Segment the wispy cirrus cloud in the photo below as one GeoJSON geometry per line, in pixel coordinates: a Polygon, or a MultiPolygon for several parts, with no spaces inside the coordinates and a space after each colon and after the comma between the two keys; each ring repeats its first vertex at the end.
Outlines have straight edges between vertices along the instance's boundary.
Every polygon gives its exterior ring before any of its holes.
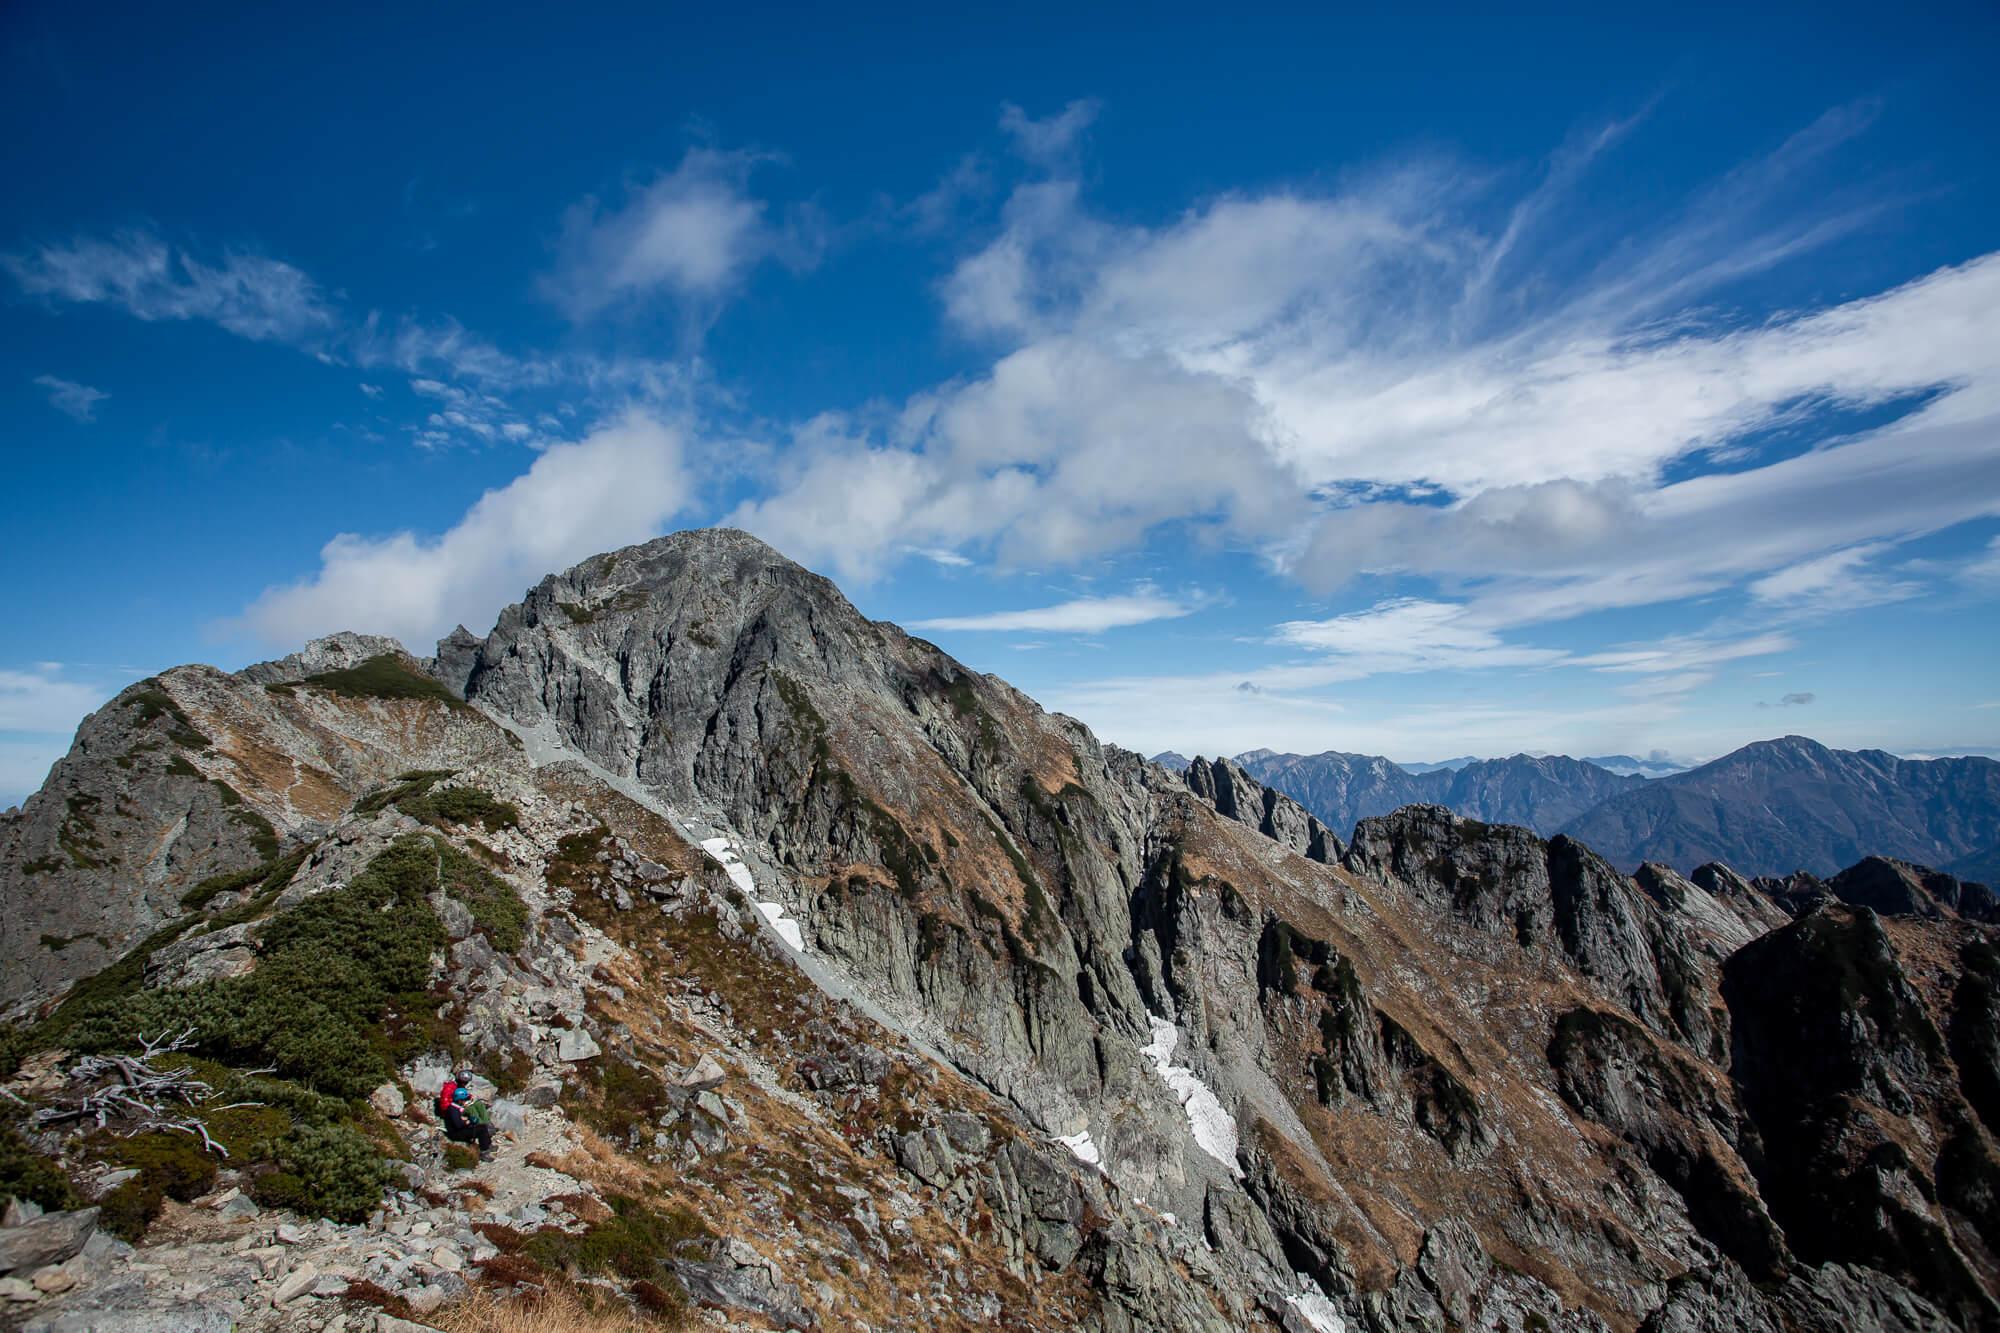
{"type": "Polygon", "coordinates": [[[338,313],[315,282],[294,265],[244,251],[226,249],[218,259],[206,262],[146,231],[128,230],[108,238],[84,237],[0,256],[0,260],[24,293],[55,302],[113,305],[144,321],[202,320],[252,340],[301,343],[325,336],[340,324],[338,313]]]}
{"type": "Polygon", "coordinates": [[[95,404],[110,397],[109,393],[52,375],[45,374],[34,377],[34,383],[48,391],[51,406],[78,421],[88,423],[94,419],[95,404]]]}
{"type": "MultiPolygon", "coordinates": [[[[1089,107],[1038,122],[1009,107],[1002,123],[1033,170],[1006,198],[997,233],[959,262],[939,288],[948,321],[1002,348],[987,372],[914,396],[900,412],[800,439],[732,519],[850,577],[875,577],[904,547],[983,549],[1003,564],[1052,565],[1133,548],[1169,524],[1256,548],[1313,592],[1332,594],[1362,573],[1421,576],[1495,625],[1527,624],[1714,593],[1868,543],[1881,559],[1898,543],[2000,510],[2000,255],[1987,256],[1874,295],[1756,320],[1724,319],[1708,301],[1733,282],[1769,272],[1869,223],[1885,197],[1837,181],[1832,164],[1875,114],[1867,105],[1841,108],[1659,215],[1615,229],[1578,204],[1593,165],[1629,139],[1642,117],[1575,136],[1493,221],[1494,173],[1434,159],[1392,166],[1326,191],[1291,189],[1216,197],[1159,227],[1120,223],[1090,209],[1074,155],[1089,107]],[[1770,460],[1758,452],[1761,432],[1826,421],[1822,446],[1770,460]],[[1840,413],[1902,408],[1890,424],[1842,434],[1840,413]]],[[[1883,577],[1866,584],[1871,598],[1906,596],[1907,580],[1883,577]]]]}
{"type": "Polygon", "coordinates": [[[113,692],[104,686],[75,678],[58,663],[37,663],[26,669],[0,669],[0,731],[45,732],[68,731],[80,716],[99,704],[113,692]]]}
{"type": "Polygon", "coordinates": [[[1046,607],[927,619],[914,622],[914,628],[943,631],[1043,632],[1089,634],[1191,615],[1209,601],[1205,597],[1177,598],[1144,589],[1128,595],[1079,598],[1046,607]]]}

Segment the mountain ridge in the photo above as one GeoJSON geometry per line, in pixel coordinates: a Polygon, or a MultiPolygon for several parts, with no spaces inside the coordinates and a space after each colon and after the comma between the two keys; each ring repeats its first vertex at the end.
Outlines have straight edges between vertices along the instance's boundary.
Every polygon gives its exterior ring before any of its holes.
{"type": "MultiPolygon", "coordinates": [[[[2000,1074],[1977,1015],[2000,1015],[1985,899],[1915,869],[1873,868],[1837,885],[1762,888],[1723,866],[1624,876],[1587,844],[1416,803],[1336,830],[1243,766],[1197,759],[1178,777],[851,605],[836,587],[743,533],[704,529],[593,557],[539,582],[482,637],[458,630],[427,659],[344,635],[233,675],[193,666],[164,671],[93,715],[44,788],[0,832],[1,994],[28,1017],[17,1096],[47,1100],[69,1084],[55,1040],[127,1041],[152,1015],[188,1013],[203,1058],[239,1055],[230,999],[282,972],[302,926],[395,871],[428,889],[438,947],[404,954],[431,990],[381,1031],[403,1043],[377,1094],[449,1057],[537,1090],[528,1132],[570,1145],[571,1183],[679,1218],[683,1241],[612,1280],[636,1301],[635,1274],[736,1327],[894,1326],[1201,1330],[1843,1328],[2000,1327],[1986,1179],[2000,1180],[1986,1089],[2000,1074]],[[1843,975],[1811,1051],[1785,1044],[1791,992],[1760,977],[1843,975]]],[[[401,1299],[512,1285],[497,1254],[456,1288],[426,1261],[366,1269],[401,1299]]],[[[109,1176],[88,1137],[51,1135],[36,1148],[91,1190],[109,1176]]],[[[272,1282],[215,1250],[206,1263],[278,1328],[272,1282]]],[[[518,1239],[538,1255],[621,1224],[577,1219],[518,1239]]],[[[479,1177],[503,1192],[524,1168],[517,1143],[479,1177]]],[[[424,1127],[384,1111],[372,1130],[417,1149],[424,1127]]],[[[333,1218],[317,1233],[327,1246],[387,1244],[333,1218]]],[[[1521,784],[1473,775],[1485,800],[1523,800],[1521,784]]],[[[470,1227],[479,1210],[436,1205],[440,1227],[470,1227]]],[[[310,1050],[284,1076],[317,1078],[310,1050]]],[[[451,1173],[411,1162],[428,1189],[451,1173]]]]}

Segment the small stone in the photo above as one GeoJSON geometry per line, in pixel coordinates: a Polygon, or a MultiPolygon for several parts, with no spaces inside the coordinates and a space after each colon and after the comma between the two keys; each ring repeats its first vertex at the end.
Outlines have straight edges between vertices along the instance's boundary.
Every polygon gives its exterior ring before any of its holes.
{"type": "Polygon", "coordinates": [[[440,1246],[431,1253],[431,1261],[440,1269],[453,1273],[460,1272],[464,1266],[464,1258],[451,1246],[440,1246]]]}
{"type": "Polygon", "coordinates": [[[76,1276],[66,1267],[61,1265],[50,1265],[37,1270],[30,1279],[37,1291],[46,1294],[55,1294],[69,1290],[77,1284],[76,1276]]]}
{"type": "Polygon", "coordinates": [[[300,1228],[290,1223],[286,1223],[278,1226],[275,1233],[275,1238],[279,1243],[287,1245],[295,1245],[304,1240],[304,1234],[300,1228]]]}
{"type": "Polygon", "coordinates": [[[447,1296],[445,1289],[440,1285],[428,1284],[410,1293],[406,1298],[410,1307],[419,1314],[426,1315],[432,1313],[444,1304],[447,1296]]]}
{"type": "Polygon", "coordinates": [[[212,1210],[219,1210],[240,1196],[241,1192],[239,1187],[229,1187],[231,1188],[202,1200],[202,1206],[212,1210]]]}
{"type": "Polygon", "coordinates": [[[41,1295],[30,1282],[15,1277],[0,1278],[0,1299],[8,1302],[31,1303],[39,1300],[41,1295]]]}
{"type": "Polygon", "coordinates": [[[575,1062],[595,1057],[601,1053],[601,1049],[589,1033],[581,1029],[565,1029],[559,1036],[557,1046],[557,1059],[564,1062],[575,1062]]]}
{"type": "Polygon", "coordinates": [[[304,1263],[283,1280],[272,1294],[271,1301],[273,1306],[282,1305],[302,1294],[315,1285],[321,1275],[312,1263],[304,1263]]]}
{"type": "Polygon", "coordinates": [[[217,1211],[222,1218],[234,1222],[247,1222],[260,1216],[261,1211],[249,1198],[239,1195],[220,1207],[217,1211]]]}
{"type": "Polygon", "coordinates": [[[9,1228],[19,1226],[43,1215],[44,1211],[40,1205],[32,1201],[10,1196],[4,1212],[0,1212],[0,1225],[9,1228]]]}
{"type": "Polygon", "coordinates": [[[681,1086],[692,1091],[704,1091],[718,1087],[725,1081],[726,1073],[712,1054],[705,1053],[690,1073],[681,1082],[681,1086]]]}
{"type": "Polygon", "coordinates": [[[400,1089],[392,1083],[385,1083],[370,1093],[368,1099],[371,1105],[383,1115],[392,1118],[400,1117],[405,1111],[405,1099],[400,1089]]]}
{"type": "Polygon", "coordinates": [[[93,1187],[94,1196],[100,1199],[141,1174],[138,1168],[128,1168],[109,1172],[97,1179],[93,1187]]]}
{"type": "Polygon", "coordinates": [[[428,1220],[420,1220],[410,1225],[409,1234],[418,1237],[429,1236],[434,1229],[434,1224],[428,1220]]]}

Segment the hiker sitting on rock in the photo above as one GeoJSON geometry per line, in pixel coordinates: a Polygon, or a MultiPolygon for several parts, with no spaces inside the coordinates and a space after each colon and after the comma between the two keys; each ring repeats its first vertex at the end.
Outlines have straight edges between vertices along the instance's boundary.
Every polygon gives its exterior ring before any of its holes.
{"type": "Polygon", "coordinates": [[[482,1162],[492,1147],[492,1128],[472,1100],[471,1089],[460,1084],[453,1092],[451,1102],[441,1108],[446,1138],[452,1141],[477,1144],[482,1162]]]}

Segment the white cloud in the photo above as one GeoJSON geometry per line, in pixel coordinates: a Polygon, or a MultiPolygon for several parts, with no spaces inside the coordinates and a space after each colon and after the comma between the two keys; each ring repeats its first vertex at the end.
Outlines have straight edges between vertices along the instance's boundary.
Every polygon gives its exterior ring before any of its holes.
{"type": "Polygon", "coordinates": [[[457,623],[484,630],[499,610],[546,574],[605,549],[649,539],[687,505],[692,484],[683,466],[684,439],[680,429],[635,413],[572,443],[555,444],[538,455],[528,471],[503,488],[487,492],[443,535],[429,540],[407,531],[376,539],[343,533],[325,545],[317,574],[293,584],[265,590],[228,629],[245,628],[269,644],[294,647],[311,637],[342,629],[390,634],[419,652],[457,623]]]}
{"type": "Polygon", "coordinates": [[[1203,606],[1203,599],[1180,600],[1147,590],[1130,595],[1082,598],[1047,607],[914,621],[914,628],[944,631],[1010,631],[1097,634],[1103,631],[1189,615],[1203,606]]]}
{"type": "MultiPolygon", "coordinates": [[[[1010,108],[1005,127],[1046,173],[1015,186],[994,237],[958,264],[939,289],[947,317],[962,331],[1003,343],[990,371],[915,397],[900,415],[797,450],[734,520],[849,577],[874,575],[905,546],[989,549],[1001,564],[1058,564],[1136,545],[1165,523],[1259,548],[1313,591],[1330,591],[1361,571],[1421,574],[1472,604],[1489,629],[1706,594],[1864,544],[1877,551],[2000,508],[2000,254],[1941,270],[1884,293],[1752,323],[1721,321],[1701,303],[1722,284],[1774,268],[1862,225],[1881,201],[1830,180],[1829,154],[1867,127],[1870,108],[1841,109],[1674,209],[1608,232],[1579,185],[1630,126],[1577,136],[1496,227],[1483,224],[1495,177],[1437,162],[1356,179],[1334,190],[1220,196],[1158,227],[1111,222],[1089,210],[1070,156],[1089,111],[1036,123],[1010,108]],[[1847,410],[1921,404],[1898,420],[1765,464],[1749,444],[1772,427],[1808,428],[1847,410]],[[1783,211],[1810,182],[1821,205],[1809,215],[1783,211]],[[1726,461],[1732,471],[1666,483],[1726,461]]],[[[1908,594],[1906,581],[1881,577],[1865,586],[1876,600],[1908,594]]]]}
{"type": "Polygon", "coordinates": [[[1863,568],[1889,548],[1884,543],[1868,543],[1791,565],[1749,584],[1749,591],[1756,600],[1800,614],[1821,615],[1841,613],[1914,597],[1922,593],[1925,585],[1863,568]]]}
{"type": "Polygon", "coordinates": [[[56,301],[115,304],[141,320],[207,320],[248,339],[299,343],[326,333],[337,324],[337,316],[310,277],[289,264],[240,251],[225,251],[218,263],[208,264],[146,232],[126,231],[109,240],[81,237],[65,245],[47,245],[28,253],[0,256],[0,261],[26,294],[56,301]]]}
{"type": "Polygon", "coordinates": [[[1704,635],[1676,635],[1652,642],[1623,644],[1598,652],[1571,657],[1570,665],[1589,667],[1601,672],[1650,674],[1706,672],[1726,662],[1789,651],[1797,645],[1789,636],[1775,630],[1733,639],[1704,635]]]}
{"type": "Polygon", "coordinates": [[[1966,564],[1957,573],[1957,579],[1976,588],[2000,588],[2000,536],[1991,539],[1982,554],[1966,564]]]}
{"type": "Polygon", "coordinates": [[[771,467],[764,496],[744,502],[729,519],[800,559],[853,579],[872,578],[907,546],[933,549],[988,545],[1009,565],[1060,563],[1133,546],[1160,523],[1188,518],[1276,538],[1310,511],[1296,481],[1265,454],[1230,447],[1251,404],[1239,388],[1218,380],[1187,377],[1162,361],[1123,358],[1082,342],[1038,344],[1005,358],[985,380],[928,395],[910,404],[894,431],[923,439],[922,446],[879,443],[844,419],[822,418],[806,424],[771,467]]]}
{"type": "Polygon", "coordinates": [[[1284,622],[1275,628],[1279,642],[1320,651],[1336,669],[1331,679],[1378,673],[1549,666],[1563,661],[1569,655],[1562,650],[1507,643],[1491,630],[1474,623],[1466,606],[1413,599],[1395,599],[1378,603],[1370,609],[1325,620],[1284,622]]]}
{"type": "Polygon", "coordinates": [[[48,390],[50,405],[80,422],[88,422],[94,419],[94,408],[96,403],[108,398],[109,394],[91,387],[46,374],[35,377],[34,383],[48,390]]]}
{"type": "Polygon", "coordinates": [[[802,218],[780,225],[770,220],[768,205],[748,192],[749,175],[764,158],[754,153],[691,148],[676,169],[633,191],[622,207],[609,210],[592,197],[574,206],[564,220],[560,264],[543,282],[543,292],[573,318],[584,319],[624,302],[665,293],[706,306],[731,290],[755,264],[773,257],[802,268],[816,261],[818,241],[802,218]]]}
{"type": "Polygon", "coordinates": [[[67,752],[70,743],[67,736],[24,737],[0,736],[0,811],[18,805],[45,782],[50,767],[67,752]]]}
{"type": "Polygon", "coordinates": [[[1080,99],[1069,102],[1061,112],[1038,120],[1030,117],[1017,105],[1003,103],[1000,126],[1012,141],[1015,152],[1026,161],[1053,170],[1071,166],[1082,137],[1101,110],[1101,103],[1094,99],[1080,99]]]}
{"type": "Polygon", "coordinates": [[[83,716],[103,702],[113,692],[101,686],[62,678],[62,667],[53,663],[38,663],[28,671],[0,669],[0,732],[12,731],[70,733],[83,716]]]}

